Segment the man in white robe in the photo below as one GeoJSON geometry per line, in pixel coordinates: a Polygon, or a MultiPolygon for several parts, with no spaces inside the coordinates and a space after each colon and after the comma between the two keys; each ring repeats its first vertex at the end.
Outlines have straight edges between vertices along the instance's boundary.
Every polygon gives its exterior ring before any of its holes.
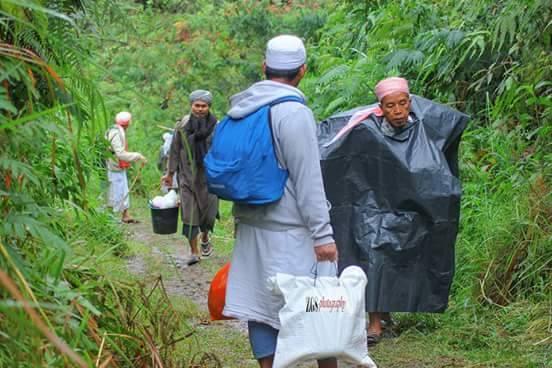
{"type": "Polygon", "coordinates": [[[113,154],[107,161],[109,189],[108,190],[108,207],[112,208],[114,212],[121,213],[121,219],[123,223],[133,223],[138,222],[130,216],[129,211],[130,202],[129,197],[129,191],[127,175],[127,170],[130,166],[131,162],[141,161],[143,166],[146,162],[146,158],[141,154],[137,152],[129,152],[126,137],[126,130],[131,125],[132,115],[128,112],[119,112],[115,118],[115,123],[106,133],[105,138],[110,142],[110,149],[113,154]]]}
{"type": "MultiPolygon", "coordinates": [[[[281,297],[274,296],[267,286],[267,279],[279,272],[300,276],[312,276],[312,270],[318,261],[337,261],[337,251],[330,222],[328,205],[323,187],[316,131],[316,124],[312,111],[306,106],[298,102],[290,101],[274,105],[271,109],[271,121],[276,153],[280,165],[288,171],[289,175],[283,196],[278,202],[263,206],[234,205],[234,215],[238,223],[235,246],[229,274],[224,315],[248,321],[249,336],[253,352],[261,367],[268,368],[272,365],[280,323],[278,313],[283,304],[281,297]]],[[[283,35],[268,41],[264,69],[267,80],[256,83],[246,90],[232,97],[229,115],[233,118],[241,118],[284,96],[295,96],[305,100],[303,93],[296,88],[306,72],[306,52],[302,42],[298,37],[283,35]]],[[[337,367],[336,359],[331,358],[319,362],[320,367],[330,368],[337,367]]],[[[335,276],[336,266],[326,262],[318,267],[319,275],[324,267],[327,274],[331,269],[335,276]]]]}

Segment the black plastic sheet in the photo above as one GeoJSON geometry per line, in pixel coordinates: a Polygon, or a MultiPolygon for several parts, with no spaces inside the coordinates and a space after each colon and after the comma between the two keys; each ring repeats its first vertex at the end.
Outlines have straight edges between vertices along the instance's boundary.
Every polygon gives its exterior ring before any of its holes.
{"type": "Polygon", "coordinates": [[[373,115],[330,146],[324,147],[347,122],[353,112],[376,105],[366,106],[332,116],[319,125],[319,137],[322,169],[327,197],[332,206],[330,213],[336,242],[339,250],[339,271],[350,265],[362,266],[368,277],[366,296],[366,310],[381,312],[443,312],[447,307],[450,288],[454,273],[454,246],[457,234],[460,208],[461,186],[458,176],[458,146],[469,116],[413,94],[411,110],[414,121],[397,135],[386,135],[381,129],[381,119],[373,115]]]}

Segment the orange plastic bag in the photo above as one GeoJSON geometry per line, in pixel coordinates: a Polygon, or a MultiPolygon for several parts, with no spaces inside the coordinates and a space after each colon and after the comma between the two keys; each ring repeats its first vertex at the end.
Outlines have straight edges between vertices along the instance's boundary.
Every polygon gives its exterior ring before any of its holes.
{"type": "Polygon", "coordinates": [[[228,320],[234,318],[227,317],[222,314],[225,304],[226,289],[229,269],[230,269],[230,262],[228,262],[216,273],[211,283],[208,295],[208,307],[211,318],[211,320],[228,320]]]}

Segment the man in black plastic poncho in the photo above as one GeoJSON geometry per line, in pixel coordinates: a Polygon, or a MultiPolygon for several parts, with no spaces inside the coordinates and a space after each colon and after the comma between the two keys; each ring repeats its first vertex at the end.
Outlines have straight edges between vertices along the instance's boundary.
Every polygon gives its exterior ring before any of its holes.
{"type": "Polygon", "coordinates": [[[388,78],[378,83],[375,90],[379,104],[335,115],[323,122],[319,130],[319,141],[321,145],[322,167],[327,196],[332,205],[331,220],[340,255],[339,265],[340,271],[350,265],[360,265],[367,274],[366,309],[369,314],[368,344],[377,344],[382,334],[382,320],[390,320],[389,312],[442,312],[446,309],[454,271],[454,245],[458,228],[461,189],[458,177],[457,152],[461,135],[468,121],[467,116],[448,107],[410,94],[407,81],[402,78],[388,78]]]}

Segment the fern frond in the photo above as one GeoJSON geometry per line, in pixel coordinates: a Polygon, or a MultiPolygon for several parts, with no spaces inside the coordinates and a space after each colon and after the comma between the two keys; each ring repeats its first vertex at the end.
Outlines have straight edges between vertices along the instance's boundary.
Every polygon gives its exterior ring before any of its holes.
{"type": "Polygon", "coordinates": [[[341,77],[347,73],[349,72],[350,68],[348,65],[344,64],[340,64],[331,69],[322,75],[318,81],[318,83],[322,85],[327,84],[341,77]]]}

